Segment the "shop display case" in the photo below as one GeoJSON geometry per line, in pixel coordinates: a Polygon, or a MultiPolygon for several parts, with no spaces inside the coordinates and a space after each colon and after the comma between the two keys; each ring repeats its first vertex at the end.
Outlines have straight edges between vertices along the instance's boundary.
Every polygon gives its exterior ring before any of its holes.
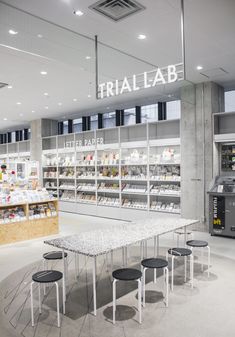
{"type": "MultiPolygon", "coordinates": [[[[44,167],[44,185],[54,196],[57,189],[60,202],[61,210],[66,210],[91,214],[102,214],[102,206],[120,208],[120,215],[125,208],[125,215],[127,209],[180,213],[180,187],[181,183],[180,168],[180,153],[179,120],[162,123],[158,122],[154,123],[97,130],[63,136],[58,136],[57,141],[52,137],[46,141],[46,156],[53,158],[54,167],[44,167]],[[68,205],[69,200],[80,205],[72,207],[68,205]],[[52,149],[52,153],[48,148],[48,144],[52,149]],[[89,205],[88,209],[83,205],[89,205]],[[93,206],[98,208],[93,210],[93,206]],[[56,143],[58,148],[55,148],[56,143]]],[[[104,207],[105,217],[108,210],[104,207]]]]}

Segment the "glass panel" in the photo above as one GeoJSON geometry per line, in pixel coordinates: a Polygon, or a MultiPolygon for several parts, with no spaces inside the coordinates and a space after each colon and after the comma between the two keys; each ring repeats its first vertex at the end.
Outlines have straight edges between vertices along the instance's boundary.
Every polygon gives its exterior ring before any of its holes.
{"type": "Polygon", "coordinates": [[[181,115],[181,104],[180,100],[176,100],[178,101],[171,101],[166,103],[167,107],[167,120],[172,119],[179,119],[181,115]]]}
{"type": "Polygon", "coordinates": [[[138,125],[140,124],[128,127],[121,127],[121,142],[129,142],[142,141],[146,141],[147,139],[147,132],[146,125],[138,125]]]}
{"type": "Polygon", "coordinates": [[[132,109],[126,109],[124,112],[124,125],[131,125],[136,124],[135,115],[135,108],[130,108],[132,109]]]}
{"type": "Polygon", "coordinates": [[[235,90],[231,91],[226,91],[225,94],[225,112],[234,112],[235,110],[235,90]]]}
{"type": "Polygon", "coordinates": [[[103,116],[103,124],[104,128],[110,128],[115,127],[116,123],[116,119],[115,112],[111,112],[107,113],[104,113],[103,116]]]}
{"type": "Polygon", "coordinates": [[[156,121],[158,120],[158,105],[157,103],[155,104],[144,106],[141,107],[141,119],[142,123],[144,123],[156,121]]]}

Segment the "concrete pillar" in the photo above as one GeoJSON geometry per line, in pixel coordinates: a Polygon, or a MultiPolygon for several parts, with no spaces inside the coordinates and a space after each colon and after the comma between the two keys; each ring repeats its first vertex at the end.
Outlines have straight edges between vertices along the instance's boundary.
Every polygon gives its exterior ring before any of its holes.
{"type": "MultiPolygon", "coordinates": [[[[181,189],[181,203],[182,217],[198,219],[203,223],[208,220],[208,197],[207,192],[211,181],[218,171],[213,161],[213,155],[217,156],[216,149],[213,144],[213,113],[224,111],[224,91],[222,87],[212,82],[203,83],[182,87],[181,92],[181,174],[182,178],[181,189]]],[[[204,229],[207,229],[206,224],[204,229]]]]}

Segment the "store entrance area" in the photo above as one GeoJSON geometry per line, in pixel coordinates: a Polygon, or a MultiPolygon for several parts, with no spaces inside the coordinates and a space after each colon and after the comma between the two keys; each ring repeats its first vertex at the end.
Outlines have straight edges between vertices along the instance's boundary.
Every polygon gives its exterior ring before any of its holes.
{"type": "MultiPolygon", "coordinates": [[[[233,240],[220,237],[210,237],[208,233],[193,231],[194,239],[208,240],[211,250],[211,262],[210,275],[208,279],[206,262],[204,266],[204,272],[201,271],[200,256],[195,256],[194,281],[193,290],[188,283],[184,283],[183,274],[184,269],[183,262],[179,259],[175,266],[174,291],[169,293],[169,307],[166,308],[163,299],[163,278],[161,270],[157,274],[157,284],[153,282],[153,271],[147,271],[146,278],[146,305],[143,311],[142,325],[138,325],[137,298],[137,284],[131,282],[119,283],[117,287],[117,300],[116,325],[112,325],[112,281],[110,256],[100,256],[97,260],[97,316],[93,316],[92,271],[92,259],[82,256],[79,261],[79,272],[76,279],[75,272],[75,261],[73,252],[68,254],[68,274],[66,312],[61,321],[61,327],[57,328],[56,317],[55,288],[49,286],[43,301],[42,312],[39,316],[37,304],[37,290],[35,294],[35,327],[31,327],[30,314],[30,284],[32,275],[42,267],[42,255],[51,249],[43,243],[43,239],[39,239],[0,247],[1,282],[0,317],[1,335],[5,337],[23,336],[27,337],[40,336],[56,337],[99,336],[130,336],[134,334],[139,337],[156,336],[166,337],[173,334],[177,337],[181,336],[204,337],[208,336],[219,337],[224,336],[233,337],[233,314],[235,307],[232,295],[235,291],[234,276],[235,278],[234,263],[235,249],[233,240]],[[218,318],[227,324],[217,324],[218,318]]],[[[60,213],[61,236],[84,232],[88,230],[106,229],[110,226],[119,226],[121,221],[64,213],[60,213]]],[[[168,247],[175,246],[177,238],[172,233],[160,237],[160,255],[164,258],[168,247]]],[[[128,267],[138,268],[140,256],[140,245],[133,245],[128,252],[128,267]]],[[[122,266],[122,255],[120,250],[114,253],[113,267],[116,269],[122,266]]],[[[149,239],[147,257],[153,256],[153,242],[149,239]]],[[[61,261],[52,263],[53,268],[63,271],[61,261]]]]}

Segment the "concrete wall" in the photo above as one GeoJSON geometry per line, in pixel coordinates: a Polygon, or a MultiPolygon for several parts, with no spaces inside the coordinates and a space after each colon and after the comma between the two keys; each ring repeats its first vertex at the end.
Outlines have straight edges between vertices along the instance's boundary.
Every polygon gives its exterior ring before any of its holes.
{"type": "Polygon", "coordinates": [[[207,193],[211,180],[218,171],[217,166],[213,160],[213,154],[217,157],[217,149],[213,144],[213,113],[219,112],[224,110],[224,89],[212,82],[207,82],[199,84],[186,86],[181,89],[181,167],[182,183],[181,202],[182,216],[188,218],[193,218],[198,219],[203,223],[208,220],[208,198],[207,193]]]}

